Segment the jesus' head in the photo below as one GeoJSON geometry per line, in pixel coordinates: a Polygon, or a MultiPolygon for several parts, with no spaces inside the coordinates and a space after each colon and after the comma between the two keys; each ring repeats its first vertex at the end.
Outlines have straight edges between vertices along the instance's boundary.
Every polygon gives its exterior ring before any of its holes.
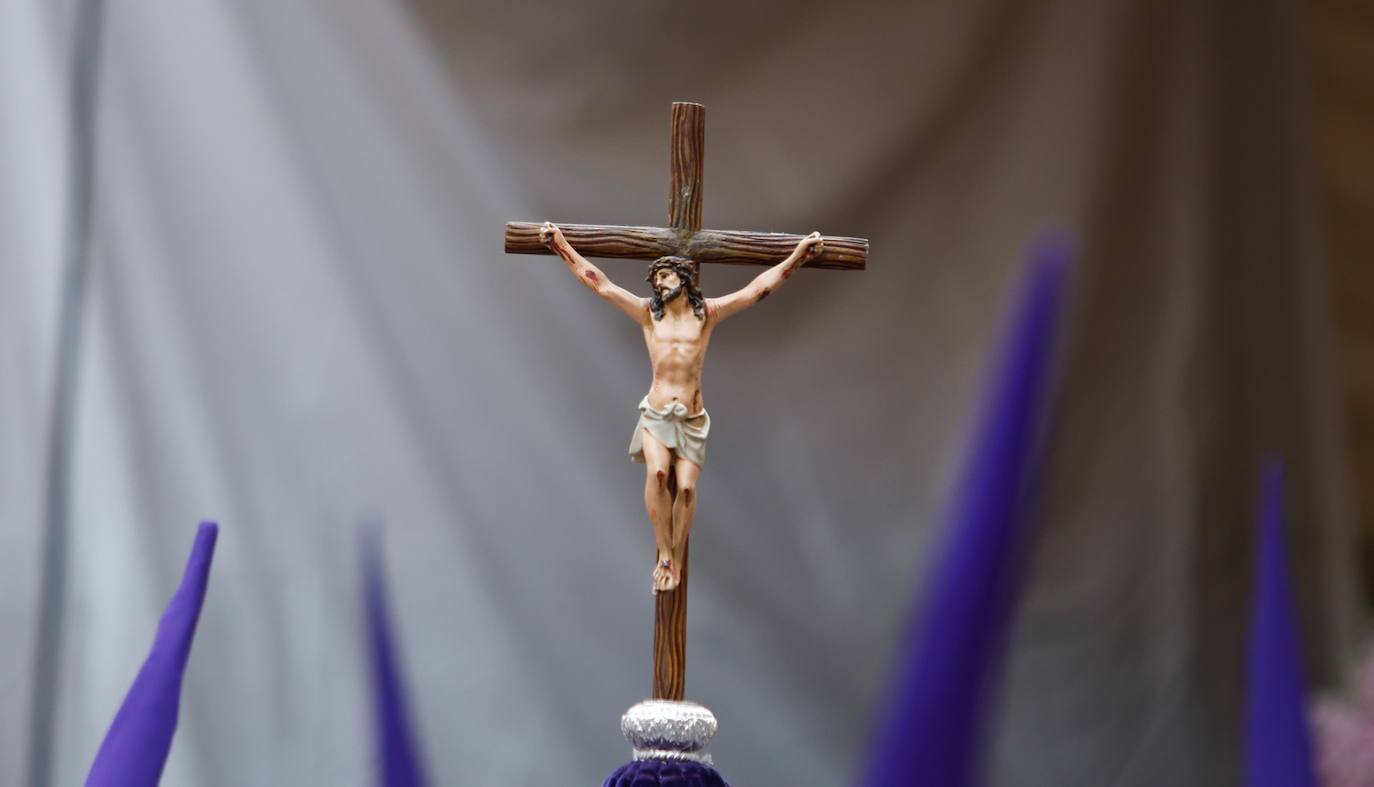
{"type": "Polygon", "coordinates": [[[693,261],[688,258],[679,256],[665,256],[657,259],[649,266],[647,278],[653,289],[653,294],[650,298],[650,310],[655,320],[662,319],[666,303],[670,303],[678,297],[685,295],[695,315],[700,319],[705,319],[704,300],[696,283],[696,276],[693,261]]]}

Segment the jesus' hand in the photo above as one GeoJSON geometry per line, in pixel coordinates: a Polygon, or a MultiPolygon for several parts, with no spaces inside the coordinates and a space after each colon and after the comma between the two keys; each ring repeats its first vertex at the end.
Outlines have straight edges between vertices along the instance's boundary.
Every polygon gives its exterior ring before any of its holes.
{"type": "Polygon", "coordinates": [[[820,232],[814,232],[801,240],[798,245],[796,252],[798,257],[804,260],[808,260],[820,255],[823,251],[824,243],[820,232]]]}
{"type": "Polygon", "coordinates": [[[542,244],[556,251],[560,252],[568,246],[568,244],[561,231],[553,222],[546,222],[541,226],[539,237],[542,244]]]}

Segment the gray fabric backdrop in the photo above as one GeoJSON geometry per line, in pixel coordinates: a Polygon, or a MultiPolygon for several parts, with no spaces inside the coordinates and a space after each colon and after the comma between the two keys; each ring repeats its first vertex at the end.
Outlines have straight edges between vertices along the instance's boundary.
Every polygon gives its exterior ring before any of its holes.
{"type": "MultiPolygon", "coordinates": [[[[123,0],[111,3],[102,66],[94,256],[80,369],[72,535],[57,709],[57,784],[77,784],[144,653],[202,516],[224,525],[165,784],[173,785],[366,785],[372,757],[355,585],[357,522],[384,517],[394,605],[428,762],[437,784],[594,784],[627,756],[616,720],[648,691],[651,535],[640,506],[641,472],[623,454],[649,374],[637,330],[547,258],[505,257],[500,232],[508,219],[660,224],[665,216],[668,102],[693,99],[707,105],[706,226],[870,236],[868,273],[811,272],[721,331],[706,370],[714,427],[694,544],[687,692],[720,716],[717,762],[736,785],[837,785],[850,781],[952,477],[1024,248],[1043,226],[1072,229],[1082,250],[1049,458],[1043,524],[1015,637],[995,755],[996,782],[1009,785],[1216,785],[1235,779],[1254,470],[1266,450],[1290,460],[1290,520],[1312,673],[1328,676],[1349,648],[1355,623],[1347,503],[1327,349],[1327,306],[1313,232],[1304,97],[1291,5],[1167,2],[643,3],[123,0]]],[[[20,783],[27,749],[60,262],[70,4],[9,0],[0,19],[0,784],[20,783]]],[[[749,271],[707,269],[708,294],[743,284],[749,271]]],[[[608,274],[638,289],[642,264],[606,261],[608,274]]]]}

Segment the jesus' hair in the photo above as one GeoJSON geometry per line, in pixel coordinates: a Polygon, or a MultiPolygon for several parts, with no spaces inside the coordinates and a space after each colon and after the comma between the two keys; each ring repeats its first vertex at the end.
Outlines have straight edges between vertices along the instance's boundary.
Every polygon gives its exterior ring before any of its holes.
{"type": "Polygon", "coordinates": [[[655,287],[653,290],[649,306],[654,320],[662,320],[666,301],[671,301],[681,291],[687,298],[696,316],[700,319],[705,319],[705,306],[704,299],[697,285],[692,260],[685,257],[671,255],[658,258],[650,265],[646,279],[652,284],[655,275],[658,271],[666,268],[676,273],[681,283],[679,289],[669,293],[669,297],[665,300],[655,287]]]}

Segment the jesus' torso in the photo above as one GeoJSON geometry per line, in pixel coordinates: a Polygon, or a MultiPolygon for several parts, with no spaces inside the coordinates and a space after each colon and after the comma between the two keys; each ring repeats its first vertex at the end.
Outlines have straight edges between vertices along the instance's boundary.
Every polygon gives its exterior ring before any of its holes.
{"type": "Polygon", "coordinates": [[[644,335],[652,366],[653,380],[648,396],[649,404],[660,410],[676,402],[684,403],[691,414],[699,413],[704,407],[701,390],[702,369],[711,334],[712,323],[708,308],[706,319],[698,318],[691,309],[670,309],[657,321],[648,313],[644,328],[644,335]]]}

